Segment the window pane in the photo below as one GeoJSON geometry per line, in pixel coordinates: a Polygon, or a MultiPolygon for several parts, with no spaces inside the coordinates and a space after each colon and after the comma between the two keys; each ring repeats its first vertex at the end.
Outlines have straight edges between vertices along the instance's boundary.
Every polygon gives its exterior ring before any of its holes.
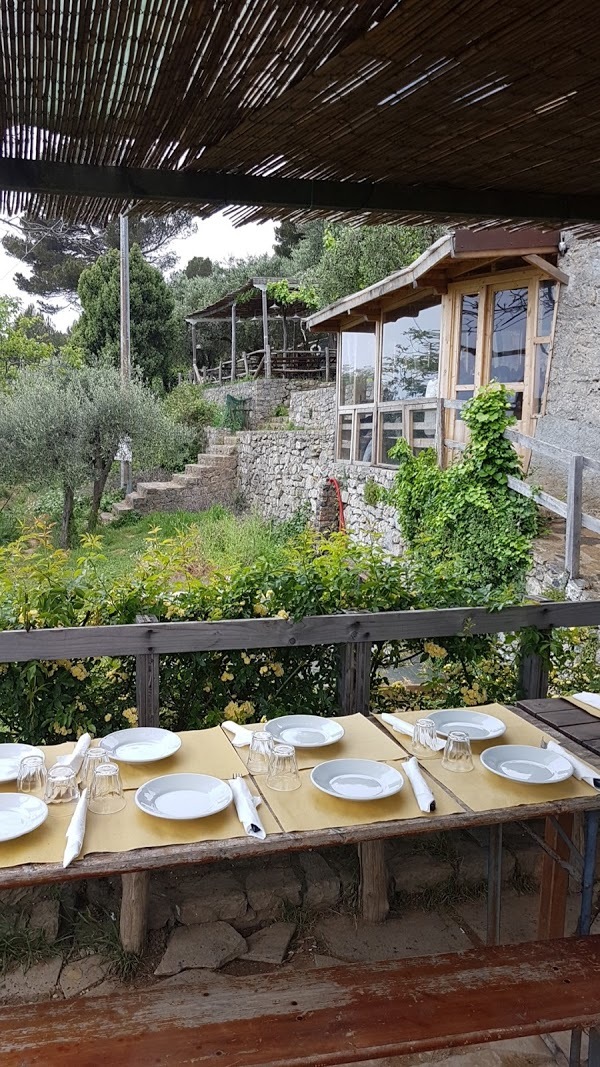
{"type": "MultiPolygon", "coordinates": [[[[474,389],[468,389],[464,390],[457,391],[456,398],[459,401],[465,402],[473,397],[474,393],[474,389]]],[[[463,422],[461,414],[461,409],[456,410],[456,419],[463,422]]]]}
{"type": "Polygon", "coordinates": [[[351,445],[352,423],[352,415],[347,414],[340,416],[339,429],[339,459],[351,460],[351,445]]]}
{"type": "Polygon", "coordinates": [[[382,397],[384,401],[392,401],[423,396],[438,396],[438,374],[441,304],[420,310],[417,315],[407,315],[400,310],[392,314],[383,326],[382,375],[382,397]]]}
{"type": "Polygon", "coordinates": [[[370,463],[373,459],[372,452],[373,418],[372,414],[359,415],[358,438],[358,448],[357,459],[362,462],[370,463]]]}
{"type": "Polygon", "coordinates": [[[544,396],[549,356],[550,345],[547,343],[536,345],[536,367],[534,388],[533,413],[537,414],[541,413],[543,394],[544,396]]]}
{"type": "Polygon", "coordinates": [[[539,282],[538,313],[537,335],[541,337],[550,336],[552,328],[555,305],[558,294],[558,284],[549,280],[539,282]]]}
{"type": "Polygon", "coordinates": [[[527,316],[527,302],[528,292],[527,288],[500,290],[494,294],[494,311],[490,378],[500,382],[518,383],[524,381],[527,316]]]}
{"type": "Polygon", "coordinates": [[[380,411],[381,435],[381,462],[385,464],[396,464],[399,462],[393,459],[389,456],[389,451],[403,435],[402,428],[402,411],[380,411]]]}
{"type": "Polygon", "coordinates": [[[477,328],[479,298],[476,294],[462,296],[460,334],[460,346],[458,376],[458,384],[468,385],[474,383],[477,334],[477,328]]]}
{"type": "Polygon", "coordinates": [[[342,405],[353,405],[374,402],[375,335],[375,325],[367,324],[364,328],[341,332],[341,356],[342,370],[341,401],[342,405]]]}
{"type": "Polygon", "coordinates": [[[428,409],[430,410],[411,411],[412,427],[412,439],[413,451],[417,452],[418,450],[429,447],[435,447],[436,417],[436,409],[428,409]]]}
{"type": "Polygon", "coordinates": [[[519,421],[522,419],[523,399],[523,391],[518,391],[508,396],[508,406],[511,414],[519,421]]]}

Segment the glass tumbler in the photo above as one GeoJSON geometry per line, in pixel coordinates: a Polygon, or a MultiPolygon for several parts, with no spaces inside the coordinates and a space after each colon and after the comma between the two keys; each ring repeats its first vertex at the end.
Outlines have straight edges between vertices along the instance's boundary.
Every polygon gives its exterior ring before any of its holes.
{"type": "Polygon", "coordinates": [[[52,807],[53,814],[59,816],[70,817],[74,812],[79,793],[75,771],[69,766],[56,764],[48,770],[47,775],[44,798],[45,802],[52,807]]]}
{"type": "Polygon", "coordinates": [[[415,723],[413,733],[413,739],[410,747],[413,754],[419,758],[427,758],[432,756],[435,752],[435,742],[437,738],[437,734],[434,721],[428,718],[419,718],[415,723]]]}
{"type": "Polygon", "coordinates": [[[297,766],[295,750],[293,746],[285,744],[273,744],[266,783],[270,788],[280,791],[291,791],[299,788],[301,784],[297,766]]]}
{"type": "Polygon", "coordinates": [[[44,800],[47,777],[44,756],[39,754],[35,754],[24,757],[20,763],[17,780],[17,791],[35,796],[44,800]]]}
{"type": "Polygon", "coordinates": [[[88,806],[91,811],[100,814],[111,814],[122,810],[125,806],[125,797],[117,764],[110,762],[96,764],[91,785],[89,789],[89,801],[88,806]]]}
{"type": "Polygon", "coordinates": [[[88,748],[85,755],[79,775],[79,782],[81,790],[91,786],[96,767],[101,764],[110,762],[110,756],[102,747],[88,748]]]}
{"type": "Polygon", "coordinates": [[[271,735],[267,732],[262,730],[253,732],[247,762],[247,769],[251,774],[264,773],[268,773],[269,767],[269,763],[273,748],[273,741],[271,735]]]}
{"type": "Polygon", "coordinates": [[[467,772],[473,770],[473,763],[470,739],[466,733],[459,731],[454,731],[449,733],[444,750],[442,761],[442,766],[449,771],[458,772],[467,772]]]}

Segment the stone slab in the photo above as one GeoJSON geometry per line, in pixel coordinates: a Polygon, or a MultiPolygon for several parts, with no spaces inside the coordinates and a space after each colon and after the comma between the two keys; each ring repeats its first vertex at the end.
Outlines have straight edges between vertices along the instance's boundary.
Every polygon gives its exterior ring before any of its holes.
{"type": "Polygon", "coordinates": [[[341,884],[340,877],[320,854],[315,852],[300,853],[299,860],[305,878],[304,901],[305,906],[314,910],[325,909],[335,906],[339,900],[341,891],[341,884]]]}
{"type": "Polygon", "coordinates": [[[248,939],[248,952],[245,958],[253,962],[270,963],[277,965],[282,963],[286,955],[290,943],[298,925],[293,922],[280,922],[264,928],[251,935],[248,939]]]}
{"type": "Polygon", "coordinates": [[[79,995],[104,980],[111,968],[111,963],[101,956],[95,954],[67,963],[61,972],[59,984],[65,997],[71,997],[79,995]]]}
{"type": "Polygon", "coordinates": [[[315,927],[315,935],[326,948],[326,954],[342,960],[355,961],[375,961],[466,950],[472,947],[471,941],[455,922],[435,912],[427,913],[409,908],[401,919],[394,917],[381,924],[369,924],[344,915],[332,915],[322,918],[315,927]]]}
{"type": "Polygon", "coordinates": [[[28,1003],[51,998],[55,992],[63,961],[61,956],[55,956],[50,959],[34,964],[27,970],[22,966],[9,971],[0,982],[0,1003],[28,1003]]]}
{"type": "Polygon", "coordinates": [[[58,899],[43,899],[34,903],[31,912],[28,924],[30,930],[42,933],[48,942],[52,942],[57,939],[60,919],[60,903],[58,899]]]}
{"type": "Polygon", "coordinates": [[[233,921],[244,918],[248,910],[248,903],[246,895],[240,882],[233,874],[227,873],[212,872],[207,874],[199,874],[191,881],[187,881],[182,890],[178,909],[180,921],[185,925],[192,925],[220,920],[233,921]]]}
{"type": "Polygon", "coordinates": [[[172,975],[184,970],[198,968],[216,970],[247,952],[246,940],[231,926],[224,922],[209,922],[201,925],[186,927],[177,927],[171,935],[165,952],[154,973],[158,976],[165,975],[172,975]]]}

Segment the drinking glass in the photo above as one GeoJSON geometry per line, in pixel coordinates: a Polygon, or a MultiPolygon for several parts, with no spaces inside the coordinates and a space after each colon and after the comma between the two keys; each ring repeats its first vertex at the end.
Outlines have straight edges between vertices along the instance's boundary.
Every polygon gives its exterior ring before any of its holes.
{"type": "Polygon", "coordinates": [[[442,766],[447,770],[455,772],[467,772],[473,770],[473,763],[470,740],[467,734],[461,731],[454,731],[449,733],[444,750],[442,761],[442,766]]]}
{"type": "Polygon", "coordinates": [[[273,741],[271,735],[265,731],[253,731],[247,762],[247,769],[252,774],[263,773],[267,773],[269,769],[269,762],[273,748],[273,741]]]}
{"type": "Polygon", "coordinates": [[[266,783],[271,789],[282,791],[291,791],[299,788],[301,784],[297,766],[295,750],[293,746],[285,744],[273,744],[266,783]]]}
{"type": "Polygon", "coordinates": [[[413,739],[410,747],[414,755],[419,758],[430,758],[435,751],[435,743],[437,736],[436,729],[434,721],[428,718],[419,718],[415,723],[413,733],[413,739]]]}
{"type": "Polygon", "coordinates": [[[43,799],[45,794],[47,775],[44,758],[42,754],[35,754],[24,757],[20,763],[17,780],[17,792],[26,793],[37,797],[43,799]]]}
{"type": "Polygon", "coordinates": [[[79,782],[81,790],[87,787],[91,787],[95,770],[98,765],[110,762],[109,754],[101,747],[90,748],[90,746],[85,754],[79,776],[79,782]]]}
{"type": "Polygon", "coordinates": [[[125,805],[125,797],[117,764],[110,762],[100,763],[95,766],[94,774],[89,791],[89,801],[88,806],[91,811],[100,814],[111,814],[122,810],[125,805]]]}
{"type": "Polygon", "coordinates": [[[44,797],[45,802],[52,806],[53,814],[59,816],[70,817],[74,812],[79,793],[75,771],[71,767],[64,765],[55,765],[48,770],[47,774],[44,797]]]}

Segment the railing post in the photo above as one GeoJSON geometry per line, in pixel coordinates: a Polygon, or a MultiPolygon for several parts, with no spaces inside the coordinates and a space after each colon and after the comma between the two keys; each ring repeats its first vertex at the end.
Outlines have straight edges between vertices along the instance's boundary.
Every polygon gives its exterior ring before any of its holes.
{"type": "Polygon", "coordinates": [[[580,554],[581,532],[583,475],[584,456],[574,453],[570,458],[568,470],[566,531],[565,538],[565,568],[570,578],[578,578],[580,571],[580,554]]]}
{"type": "Polygon", "coordinates": [[[340,647],[340,668],[338,690],[338,696],[341,714],[351,714],[360,713],[368,716],[370,705],[370,682],[371,648],[370,641],[359,643],[346,643],[340,647]]]}
{"type": "MultiPolygon", "coordinates": [[[[548,689],[548,660],[538,652],[521,652],[519,679],[519,687],[522,699],[541,699],[546,697],[548,689]]],[[[551,637],[552,627],[539,631],[540,635],[548,639],[551,637]]]]}
{"type": "MultiPolygon", "coordinates": [[[[138,725],[144,727],[159,727],[159,655],[154,653],[136,655],[136,704],[138,715],[138,725]]],[[[144,615],[136,615],[136,624],[150,624],[158,621],[156,616],[144,615]]]]}
{"type": "Polygon", "coordinates": [[[330,347],[326,346],[324,351],[325,359],[325,382],[329,384],[330,378],[330,357],[329,348],[330,347]]]}

